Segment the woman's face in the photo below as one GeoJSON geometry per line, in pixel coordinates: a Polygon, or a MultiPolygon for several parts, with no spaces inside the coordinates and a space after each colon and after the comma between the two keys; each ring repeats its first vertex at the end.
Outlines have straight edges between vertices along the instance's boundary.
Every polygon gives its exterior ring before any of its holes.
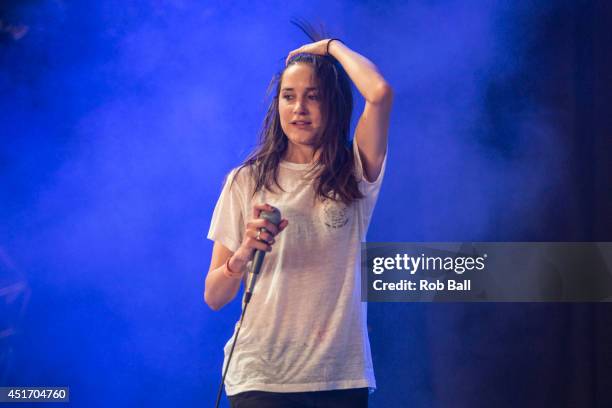
{"type": "Polygon", "coordinates": [[[282,77],[278,104],[281,126],[290,143],[312,146],[316,145],[324,128],[324,122],[321,111],[322,107],[318,85],[313,68],[310,64],[298,63],[290,66],[285,70],[282,77]]]}

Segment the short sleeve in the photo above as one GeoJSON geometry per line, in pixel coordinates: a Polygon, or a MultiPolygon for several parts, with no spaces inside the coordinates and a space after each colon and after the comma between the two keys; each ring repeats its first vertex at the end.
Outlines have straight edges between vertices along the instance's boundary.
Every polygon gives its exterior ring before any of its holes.
{"type": "Polygon", "coordinates": [[[214,210],[207,238],[213,241],[221,243],[234,253],[240,246],[244,232],[244,217],[243,212],[244,204],[244,196],[239,181],[240,177],[236,177],[237,169],[233,169],[226,179],[223,189],[214,210]],[[232,184],[235,177],[236,179],[232,184]]]}
{"type": "Polygon", "coordinates": [[[364,176],[363,164],[362,164],[360,155],[358,149],[357,142],[354,137],[352,142],[353,146],[353,150],[355,166],[355,175],[359,184],[360,190],[366,197],[373,194],[377,195],[383,180],[384,175],[385,171],[388,152],[388,147],[387,147],[380,172],[376,180],[372,182],[368,181],[364,176]]]}
{"type": "Polygon", "coordinates": [[[361,223],[362,239],[365,239],[371,216],[375,207],[385,173],[386,164],[388,152],[388,148],[387,148],[380,172],[376,180],[372,182],[368,181],[363,175],[364,172],[356,140],[357,139],[353,138],[353,149],[355,168],[355,175],[357,179],[359,188],[364,197],[363,199],[359,200],[360,213],[362,218],[361,223]]]}

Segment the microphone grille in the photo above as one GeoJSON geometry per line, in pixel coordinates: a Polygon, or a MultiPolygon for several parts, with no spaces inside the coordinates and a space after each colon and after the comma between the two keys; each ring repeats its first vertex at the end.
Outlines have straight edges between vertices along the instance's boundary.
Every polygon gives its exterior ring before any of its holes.
{"type": "Polygon", "coordinates": [[[260,213],[260,217],[267,220],[272,223],[276,225],[280,224],[281,218],[281,214],[279,210],[276,208],[274,206],[272,211],[263,211],[260,213]]]}

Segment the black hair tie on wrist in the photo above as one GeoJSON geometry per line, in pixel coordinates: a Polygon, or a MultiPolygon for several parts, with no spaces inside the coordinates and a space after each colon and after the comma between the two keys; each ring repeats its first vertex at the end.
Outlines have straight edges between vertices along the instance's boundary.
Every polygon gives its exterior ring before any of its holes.
{"type": "Polygon", "coordinates": [[[326,55],[328,56],[330,55],[329,50],[330,43],[333,41],[338,41],[344,44],[343,41],[337,38],[332,38],[328,40],[326,47],[326,55]]]}

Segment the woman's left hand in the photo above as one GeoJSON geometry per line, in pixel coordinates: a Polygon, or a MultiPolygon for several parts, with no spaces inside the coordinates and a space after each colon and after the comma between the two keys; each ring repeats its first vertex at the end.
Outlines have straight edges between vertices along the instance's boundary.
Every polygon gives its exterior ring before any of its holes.
{"type": "Polygon", "coordinates": [[[286,65],[292,57],[297,54],[304,53],[320,55],[327,55],[327,46],[329,39],[325,39],[316,42],[307,44],[300,47],[294,50],[289,53],[286,59],[286,65]]]}

